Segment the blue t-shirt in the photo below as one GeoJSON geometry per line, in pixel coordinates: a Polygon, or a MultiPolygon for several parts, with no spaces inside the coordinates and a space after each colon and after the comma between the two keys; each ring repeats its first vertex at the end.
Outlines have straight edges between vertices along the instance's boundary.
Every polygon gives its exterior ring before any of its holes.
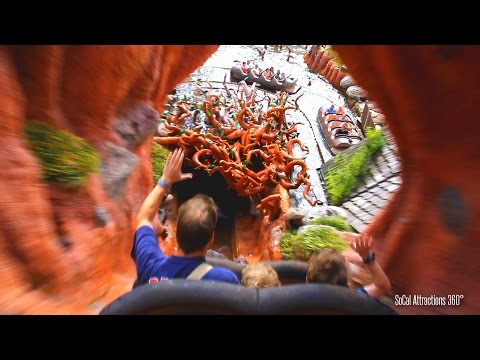
{"type": "MultiPolygon", "coordinates": [[[[186,279],[196,267],[205,261],[205,257],[166,256],[158,246],[156,235],[153,229],[146,225],[139,228],[134,235],[134,242],[131,255],[136,264],[138,285],[148,284],[150,280],[159,281],[171,279],[186,279]]],[[[235,273],[228,269],[218,267],[214,267],[204,275],[202,280],[214,280],[236,284],[239,284],[239,280],[235,273]]]]}

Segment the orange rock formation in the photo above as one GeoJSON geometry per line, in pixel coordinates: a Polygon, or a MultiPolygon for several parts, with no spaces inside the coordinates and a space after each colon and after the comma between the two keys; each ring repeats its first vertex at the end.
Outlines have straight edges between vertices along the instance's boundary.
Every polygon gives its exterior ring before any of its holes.
{"type": "Polygon", "coordinates": [[[377,238],[377,247],[385,270],[391,280],[396,294],[431,295],[446,297],[448,302],[448,295],[464,295],[461,306],[414,306],[397,308],[400,313],[422,313],[463,314],[480,313],[480,269],[478,260],[480,256],[480,226],[478,222],[480,214],[480,194],[476,180],[480,178],[480,167],[476,165],[480,154],[478,143],[479,122],[471,119],[478,109],[480,75],[476,70],[480,56],[480,46],[357,46],[335,46],[355,80],[381,105],[397,144],[402,161],[402,172],[403,184],[388,206],[367,230],[377,238]]]}
{"type": "Polygon", "coordinates": [[[99,310],[90,304],[111,290],[113,296],[130,289],[134,276],[134,268],[129,256],[134,228],[133,219],[142,202],[152,187],[150,160],[151,137],[157,125],[157,112],[162,109],[168,92],[208,58],[216,50],[216,46],[0,46],[0,107],[2,111],[0,150],[1,185],[0,202],[0,280],[2,287],[0,294],[0,307],[4,313],[95,313],[99,310]],[[40,164],[26,143],[23,129],[26,119],[36,119],[84,138],[98,149],[102,160],[102,173],[91,175],[86,186],[74,190],[66,190],[56,185],[44,183],[40,164]]]}

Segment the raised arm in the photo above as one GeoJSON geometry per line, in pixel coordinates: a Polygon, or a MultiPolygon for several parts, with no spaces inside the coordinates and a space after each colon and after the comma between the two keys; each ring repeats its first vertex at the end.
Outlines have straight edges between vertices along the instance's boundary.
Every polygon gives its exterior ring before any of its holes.
{"type": "Polygon", "coordinates": [[[181,171],[181,167],[184,159],[184,150],[176,148],[174,152],[169,154],[165,164],[162,176],[155,187],[145,200],[140,209],[137,215],[137,223],[138,221],[137,229],[145,225],[153,227],[153,222],[163,199],[173,184],[177,182],[192,178],[192,173],[187,173],[183,174],[181,171]]]}
{"type": "Polygon", "coordinates": [[[361,235],[353,241],[352,246],[354,250],[358,253],[363,260],[364,263],[369,270],[371,274],[373,283],[368,285],[364,286],[364,290],[372,297],[378,298],[390,291],[391,287],[390,281],[387,276],[383,270],[375,260],[375,256],[371,251],[372,242],[372,238],[361,235]]]}

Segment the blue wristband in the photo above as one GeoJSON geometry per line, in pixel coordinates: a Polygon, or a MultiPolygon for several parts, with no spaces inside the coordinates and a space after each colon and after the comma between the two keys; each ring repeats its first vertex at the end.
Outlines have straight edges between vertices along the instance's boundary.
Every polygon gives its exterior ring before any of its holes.
{"type": "Polygon", "coordinates": [[[167,190],[169,190],[171,186],[169,183],[162,178],[158,181],[157,185],[158,184],[161,188],[162,187],[167,190]]]}

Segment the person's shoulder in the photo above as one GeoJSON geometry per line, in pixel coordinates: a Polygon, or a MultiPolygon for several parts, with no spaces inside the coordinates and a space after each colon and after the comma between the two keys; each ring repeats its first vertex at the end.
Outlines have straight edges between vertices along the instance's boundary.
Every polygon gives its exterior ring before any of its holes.
{"type": "Polygon", "coordinates": [[[208,275],[207,273],[209,279],[223,281],[238,284],[239,280],[237,276],[234,272],[229,269],[224,268],[220,267],[214,267],[209,271],[208,275]]]}
{"type": "Polygon", "coordinates": [[[147,235],[153,234],[155,237],[155,233],[153,229],[150,225],[146,224],[138,227],[135,233],[135,237],[136,237],[140,235],[147,235]]]}

